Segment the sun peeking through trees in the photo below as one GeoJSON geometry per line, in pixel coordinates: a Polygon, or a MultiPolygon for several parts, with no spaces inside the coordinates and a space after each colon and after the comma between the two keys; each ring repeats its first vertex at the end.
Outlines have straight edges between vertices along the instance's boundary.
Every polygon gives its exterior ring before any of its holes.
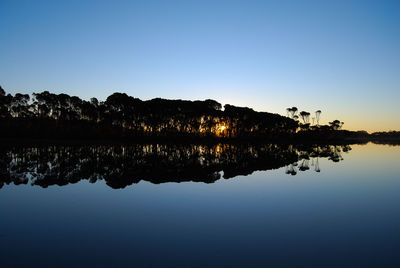
{"type": "Polygon", "coordinates": [[[109,138],[152,137],[183,137],[248,138],[279,139],[289,138],[299,132],[321,130],[326,131],[340,129],[343,123],[337,120],[328,126],[319,126],[319,116],[321,111],[316,112],[316,124],[310,125],[310,113],[305,111],[298,112],[297,107],[287,108],[287,117],[265,112],[257,112],[250,108],[226,104],[222,111],[222,105],[216,101],[209,99],[202,101],[172,100],[157,98],[145,101],[129,96],[124,93],[115,93],[107,97],[106,101],[100,101],[94,97],[89,101],[83,100],[76,96],[70,96],[66,94],[54,94],[47,91],[30,95],[17,93],[13,96],[0,87],[0,121],[3,131],[0,135],[10,137],[57,137],[66,138],[73,137],[77,138],[86,137],[109,138]]]}

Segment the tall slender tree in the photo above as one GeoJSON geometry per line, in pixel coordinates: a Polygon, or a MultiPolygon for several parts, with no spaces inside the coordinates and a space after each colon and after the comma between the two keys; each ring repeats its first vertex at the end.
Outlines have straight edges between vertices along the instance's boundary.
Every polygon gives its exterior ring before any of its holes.
{"type": "Polygon", "coordinates": [[[319,125],[320,118],[321,110],[317,110],[315,113],[315,116],[317,125],[319,125]]]}
{"type": "Polygon", "coordinates": [[[301,117],[304,123],[304,124],[308,124],[309,123],[309,119],[310,113],[305,111],[301,111],[300,114],[301,117]]]}
{"type": "Polygon", "coordinates": [[[290,107],[292,108],[287,108],[286,110],[289,117],[290,115],[290,118],[294,119],[294,115],[295,117],[298,110],[298,108],[296,107],[290,107]]]}

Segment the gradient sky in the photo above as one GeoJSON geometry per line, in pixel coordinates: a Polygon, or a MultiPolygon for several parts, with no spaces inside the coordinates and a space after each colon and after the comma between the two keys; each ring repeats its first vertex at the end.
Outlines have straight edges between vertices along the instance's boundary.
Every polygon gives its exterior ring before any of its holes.
{"type": "Polygon", "coordinates": [[[95,96],[102,100],[117,90],[142,99],[151,99],[157,97],[177,99],[214,99],[222,103],[250,107],[256,110],[285,114],[286,107],[295,106],[310,113],[320,108],[322,124],[337,118],[345,122],[344,128],[354,130],[400,130],[399,108],[400,92],[400,1],[249,1],[82,1],[13,1],[0,0],[0,84],[8,93],[49,91],[79,96],[85,99],[95,96]]]}

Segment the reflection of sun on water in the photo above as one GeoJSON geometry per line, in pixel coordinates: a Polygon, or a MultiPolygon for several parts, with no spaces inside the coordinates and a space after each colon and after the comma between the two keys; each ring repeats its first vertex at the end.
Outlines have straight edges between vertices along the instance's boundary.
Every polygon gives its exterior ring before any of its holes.
{"type": "Polygon", "coordinates": [[[217,153],[221,153],[222,152],[222,148],[221,144],[218,144],[215,149],[215,150],[217,153]]]}

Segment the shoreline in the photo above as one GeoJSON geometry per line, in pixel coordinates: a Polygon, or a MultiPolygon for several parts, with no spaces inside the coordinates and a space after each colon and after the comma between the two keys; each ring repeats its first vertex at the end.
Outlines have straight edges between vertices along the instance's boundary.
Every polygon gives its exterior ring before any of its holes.
{"type": "Polygon", "coordinates": [[[375,138],[356,138],[352,137],[335,139],[303,139],[299,138],[289,139],[274,139],[252,138],[225,138],[179,137],[151,137],[129,138],[65,138],[61,137],[47,138],[6,138],[0,137],[0,146],[21,145],[74,145],[119,145],[142,144],[251,144],[288,144],[297,145],[328,144],[332,145],[355,144],[365,144],[372,143],[377,144],[400,145],[400,139],[392,138],[393,139],[375,138]]]}

